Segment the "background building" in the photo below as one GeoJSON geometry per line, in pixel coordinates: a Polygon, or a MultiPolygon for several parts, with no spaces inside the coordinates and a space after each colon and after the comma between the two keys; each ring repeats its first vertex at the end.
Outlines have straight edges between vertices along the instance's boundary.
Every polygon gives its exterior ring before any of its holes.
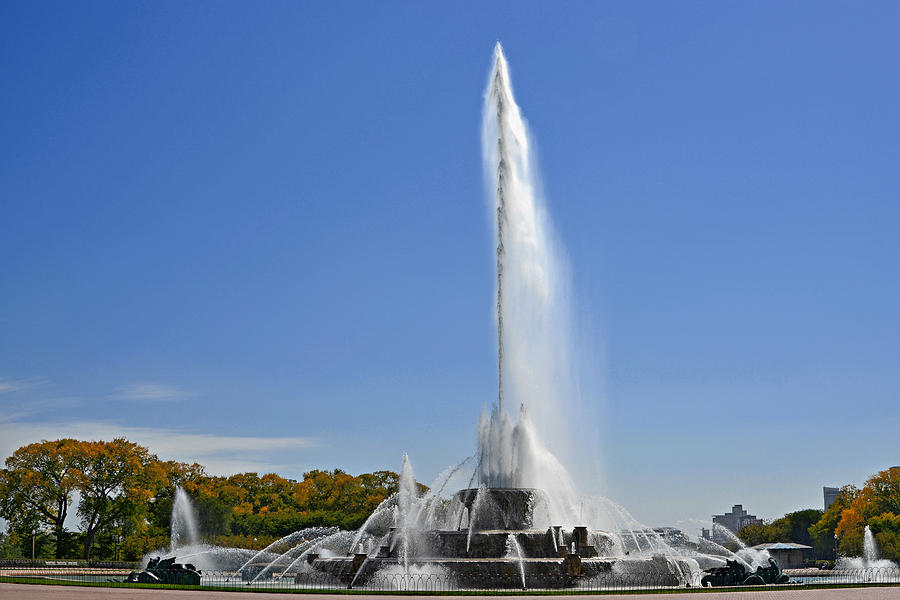
{"type": "Polygon", "coordinates": [[[719,525],[728,529],[733,533],[737,533],[742,528],[748,525],[755,524],[763,524],[762,520],[744,510],[741,504],[733,506],[731,512],[720,515],[713,515],[713,529],[715,534],[715,525],[719,525]]]}
{"type": "Polygon", "coordinates": [[[824,503],[824,510],[827,511],[830,506],[837,498],[840,494],[840,489],[835,487],[829,487],[825,486],[827,487],[823,487],[824,503]]]}
{"type": "Polygon", "coordinates": [[[759,525],[764,524],[762,520],[744,510],[741,504],[733,506],[731,512],[720,515],[716,515],[712,516],[713,526],[711,530],[703,528],[701,531],[701,537],[712,540],[718,543],[727,542],[730,537],[720,529],[723,528],[735,534],[742,528],[748,525],[755,524],[759,525]]]}

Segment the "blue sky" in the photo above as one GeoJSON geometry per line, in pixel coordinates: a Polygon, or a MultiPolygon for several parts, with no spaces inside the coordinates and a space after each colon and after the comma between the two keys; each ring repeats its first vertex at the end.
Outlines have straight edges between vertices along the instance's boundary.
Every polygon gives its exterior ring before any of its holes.
{"type": "Polygon", "coordinates": [[[0,444],[3,453],[40,438],[130,436],[166,458],[197,459],[217,472],[273,469],[288,477],[316,467],[365,471],[398,466],[407,451],[422,481],[473,452],[477,414],[494,396],[493,249],[482,179],[479,133],[482,95],[495,40],[504,44],[519,102],[537,140],[547,204],[571,262],[591,385],[585,386],[595,433],[585,444],[584,490],[609,495],[652,526],[701,519],[740,503],[763,518],[822,503],[821,486],[856,482],[900,460],[900,281],[899,274],[900,96],[896,2],[321,3],[303,2],[4,3],[0,8],[0,444]]]}

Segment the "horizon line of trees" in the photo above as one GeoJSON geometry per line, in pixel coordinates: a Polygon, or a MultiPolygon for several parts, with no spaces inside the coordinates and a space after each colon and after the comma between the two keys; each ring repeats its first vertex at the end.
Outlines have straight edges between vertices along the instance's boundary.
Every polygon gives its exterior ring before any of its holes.
{"type": "Polygon", "coordinates": [[[896,562],[900,562],[900,468],[895,467],[873,474],[861,489],[851,484],[841,487],[840,493],[827,510],[808,509],[787,513],[784,517],[765,522],[761,525],[748,525],[737,532],[738,537],[749,546],[770,542],[788,541],[813,546],[816,558],[834,558],[838,555],[847,556],[862,556],[864,530],[867,525],[872,531],[881,557],[896,562]]]}
{"type": "Polygon", "coordinates": [[[0,471],[0,516],[9,522],[7,534],[0,534],[0,558],[31,557],[52,558],[115,559],[136,560],[148,552],[169,546],[170,519],[176,485],[182,487],[190,496],[197,511],[199,531],[206,541],[236,547],[261,549],[273,541],[296,530],[314,526],[335,526],[345,529],[357,529],[381,502],[398,489],[399,474],[385,470],[353,476],[339,469],[309,471],[300,482],[274,474],[240,473],[225,477],[208,475],[203,465],[161,460],[147,448],[118,437],[111,441],[83,441],[67,438],[29,444],[14,451],[0,471]],[[79,528],[70,532],[66,526],[73,505],[79,528]]]}

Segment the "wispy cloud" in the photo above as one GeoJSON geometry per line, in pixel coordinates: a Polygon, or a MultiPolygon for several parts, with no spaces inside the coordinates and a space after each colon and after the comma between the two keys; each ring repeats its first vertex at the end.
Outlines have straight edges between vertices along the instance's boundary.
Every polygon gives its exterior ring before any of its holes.
{"type": "Polygon", "coordinates": [[[134,401],[138,402],[147,401],[160,401],[173,400],[186,397],[192,395],[179,388],[157,383],[152,383],[143,382],[139,383],[134,383],[118,387],[110,397],[117,400],[134,401]]]}
{"type": "Polygon", "coordinates": [[[42,383],[42,380],[35,380],[31,379],[27,380],[17,380],[6,378],[0,378],[0,394],[5,394],[20,391],[34,387],[42,383]]]}
{"type": "Polygon", "coordinates": [[[0,461],[22,446],[45,439],[74,438],[84,440],[109,440],[121,436],[147,447],[162,459],[189,462],[197,462],[205,466],[210,474],[226,475],[245,471],[290,473],[297,466],[287,461],[298,451],[313,448],[319,442],[313,437],[273,437],[223,436],[210,433],[196,433],[160,428],[122,426],[112,423],[83,421],[79,422],[12,422],[0,423],[0,461]]]}
{"type": "Polygon", "coordinates": [[[21,389],[17,384],[17,383],[12,381],[3,379],[4,380],[0,380],[0,394],[9,393],[21,389]]]}
{"type": "Polygon", "coordinates": [[[58,411],[77,407],[83,404],[82,398],[73,396],[67,396],[63,397],[55,397],[30,399],[26,402],[3,401],[0,405],[0,423],[5,422],[16,421],[34,415],[58,414],[58,411]]]}

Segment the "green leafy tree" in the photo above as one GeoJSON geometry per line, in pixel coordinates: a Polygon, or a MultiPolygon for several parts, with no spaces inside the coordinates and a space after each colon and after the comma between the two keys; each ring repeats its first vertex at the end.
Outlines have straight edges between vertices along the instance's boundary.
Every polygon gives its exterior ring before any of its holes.
{"type": "Polygon", "coordinates": [[[4,533],[0,532],[0,559],[22,558],[23,554],[20,546],[21,542],[19,535],[14,531],[4,533]]]}
{"type": "Polygon", "coordinates": [[[896,515],[890,512],[871,518],[868,523],[872,532],[873,532],[878,549],[882,557],[896,562],[900,561],[900,515],[896,515]]]}
{"type": "Polygon", "coordinates": [[[748,525],[740,529],[737,535],[747,546],[754,546],[759,544],[779,541],[782,537],[782,529],[771,523],[758,524],[748,525]]]}
{"type": "Polygon", "coordinates": [[[812,539],[808,530],[811,525],[819,521],[824,511],[813,509],[806,509],[789,513],[779,519],[760,525],[749,525],[739,530],[738,535],[747,545],[752,546],[763,543],[784,542],[790,542],[808,545],[812,545],[812,539]]]}
{"type": "Polygon", "coordinates": [[[6,461],[6,469],[0,471],[0,515],[11,523],[11,528],[23,532],[32,532],[36,530],[51,530],[56,540],[56,556],[61,559],[65,552],[65,541],[67,533],[64,526],[73,493],[77,484],[75,473],[79,442],[71,438],[52,441],[42,441],[18,448],[6,461]]]}
{"type": "Polygon", "coordinates": [[[818,522],[822,518],[824,511],[816,509],[806,509],[786,514],[784,518],[777,520],[783,522],[778,525],[783,529],[786,540],[796,543],[813,546],[813,540],[809,530],[812,525],[818,522]]]}

